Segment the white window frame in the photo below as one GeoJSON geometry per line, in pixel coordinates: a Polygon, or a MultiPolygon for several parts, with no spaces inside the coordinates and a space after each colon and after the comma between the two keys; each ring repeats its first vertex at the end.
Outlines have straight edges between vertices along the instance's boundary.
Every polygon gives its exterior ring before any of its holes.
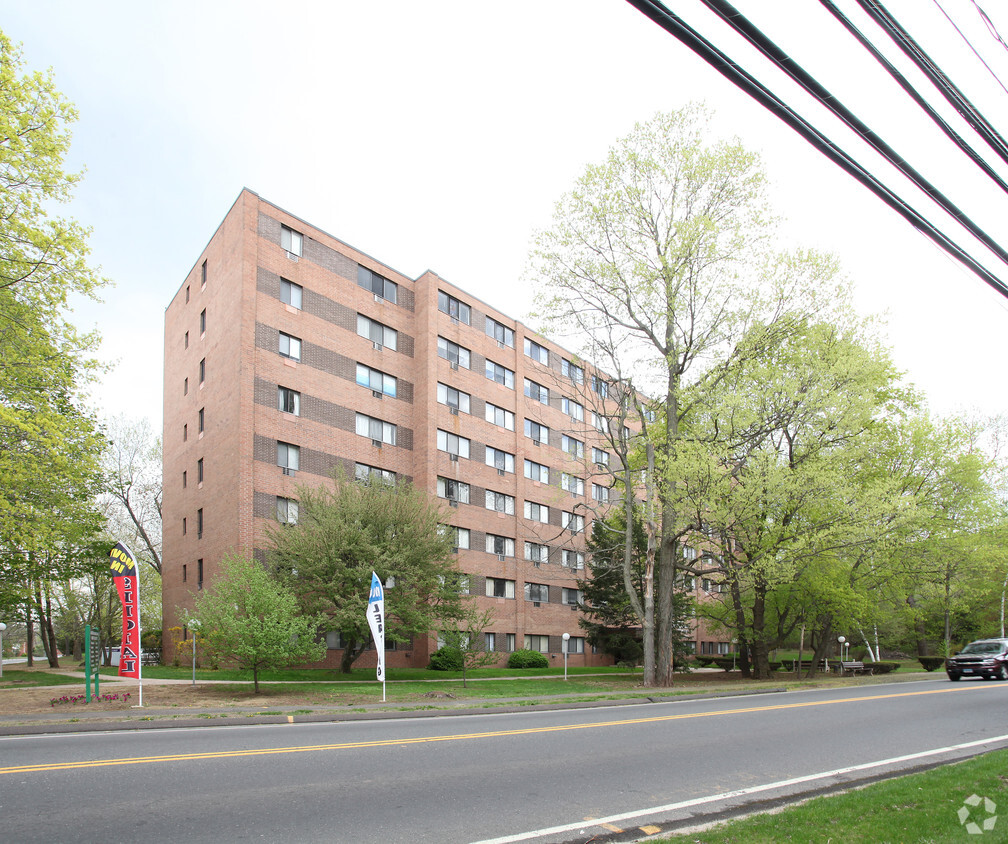
{"type": "Polygon", "coordinates": [[[397,378],[393,376],[359,362],[356,363],[356,381],[358,385],[394,398],[397,396],[397,378]]]}
{"type": "Polygon", "coordinates": [[[504,386],[509,389],[514,389],[514,372],[501,364],[498,364],[489,359],[486,359],[485,368],[485,374],[487,379],[504,386]]]}
{"type": "Polygon", "coordinates": [[[471,406],[471,398],[470,394],[438,381],[437,388],[437,402],[464,413],[469,414],[471,406]],[[453,394],[456,401],[451,401],[453,394]]]}
{"type": "Polygon", "coordinates": [[[515,511],[515,497],[508,494],[487,489],[485,492],[485,509],[495,512],[504,513],[508,515],[514,515],[515,511]]]}
{"type": "Polygon", "coordinates": [[[470,440],[442,429],[437,429],[437,444],[438,450],[453,454],[459,457],[469,458],[470,454],[470,440]],[[450,446],[454,444],[456,447],[454,450],[450,446]]]}
{"type": "Polygon", "coordinates": [[[549,353],[547,348],[528,338],[524,338],[524,352],[526,356],[539,363],[546,365],[549,363],[549,353]]]}
{"type": "Polygon", "coordinates": [[[549,524],[549,506],[526,500],[524,503],[524,518],[532,520],[544,524],[549,524]]]}
{"type": "Polygon", "coordinates": [[[524,395],[535,401],[548,406],[549,402],[549,392],[548,388],[529,378],[524,378],[524,395]]]}
{"type": "Polygon", "coordinates": [[[303,293],[303,286],[284,278],[281,278],[280,291],[280,298],[281,302],[302,311],[303,293]]]}
{"type": "Polygon", "coordinates": [[[470,369],[471,359],[471,354],[470,350],[450,340],[439,335],[438,338],[438,356],[449,361],[449,363],[465,369],[470,369]]]}
{"type": "Polygon", "coordinates": [[[279,334],[278,353],[282,356],[295,361],[301,361],[302,343],[301,339],[280,331],[279,334]]]}
{"type": "Polygon", "coordinates": [[[549,483],[549,466],[524,458],[524,477],[536,481],[543,483],[549,483]]]}
{"type": "Polygon", "coordinates": [[[357,318],[357,335],[370,340],[378,348],[388,348],[393,351],[397,351],[398,332],[394,329],[387,326],[362,314],[358,313],[357,318]]]}
{"type": "Polygon", "coordinates": [[[281,224],[281,246],[290,254],[300,257],[303,253],[303,235],[299,232],[285,225],[281,224]]]}
{"type": "Polygon", "coordinates": [[[504,470],[504,472],[513,474],[515,469],[514,464],[514,455],[488,445],[485,450],[485,464],[490,467],[504,470]],[[500,455],[500,460],[497,459],[500,455]],[[497,465],[500,463],[504,465],[497,465]]]}
{"type": "Polygon", "coordinates": [[[509,431],[515,431],[515,415],[510,411],[486,401],[485,406],[485,420],[490,423],[509,431]]]}
{"type": "Polygon", "coordinates": [[[397,425],[362,413],[357,411],[355,429],[357,434],[376,441],[391,445],[397,445],[397,425]]]}

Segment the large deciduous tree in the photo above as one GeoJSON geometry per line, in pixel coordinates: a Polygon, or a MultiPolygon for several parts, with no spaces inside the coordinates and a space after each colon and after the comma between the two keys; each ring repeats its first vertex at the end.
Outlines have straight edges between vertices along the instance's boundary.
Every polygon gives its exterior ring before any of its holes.
{"type": "Polygon", "coordinates": [[[841,301],[834,262],[808,253],[790,255],[774,254],[769,247],[775,224],[765,199],[765,179],[757,157],[736,142],[711,142],[710,120],[702,108],[692,107],[641,124],[611,149],[605,162],[589,166],[574,188],[559,200],[551,227],[538,235],[529,268],[538,285],[537,306],[547,332],[571,345],[586,360],[626,381],[627,392],[654,397],[648,415],[658,421],[645,427],[654,450],[653,502],[659,525],[657,593],[654,600],[658,644],[652,677],[645,652],[645,683],[672,683],[674,627],[673,588],[682,539],[694,527],[680,502],[682,487],[678,463],[685,447],[681,431],[692,410],[687,388],[703,377],[709,385],[744,356],[777,343],[794,325],[788,313],[799,306],[808,313],[824,309],[827,302],[841,301]]]}
{"type": "MultiPolygon", "coordinates": [[[[83,409],[82,390],[98,369],[92,355],[98,340],[97,333],[80,333],[68,320],[70,296],[95,297],[104,282],[88,263],[87,231],[77,223],[54,215],[54,209],[68,201],[79,175],[64,171],[64,159],[70,144],[69,124],[77,117],[73,106],[55,89],[51,74],[24,71],[20,50],[0,32],[0,560],[0,578],[20,585],[15,598],[23,608],[30,638],[36,610],[43,615],[44,641],[51,645],[51,583],[85,571],[81,551],[97,524],[93,507],[101,446],[95,419],[83,409]]],[[[55,648],[48,655],[55,662],[55,648]]]]}
{"type": "Polygon", "coordinates": [[[461,608],[452,551],[453,541],[436,501],[404,480],[391,484],[378,480],[356,481],[337,473],[333,487],[300,487],[297,525],[277,525],[270,530],[270,562],[280,577],[295,591],[305,612],[325,618],[326,629],[340,632],[344,650],[340,669],[346,673],[367,647],[370,637],[366,614],[372,571],[388,585],[385,592],[386,638],[400,642],[441,627],[440,620],[460,618],[461,608]]]}

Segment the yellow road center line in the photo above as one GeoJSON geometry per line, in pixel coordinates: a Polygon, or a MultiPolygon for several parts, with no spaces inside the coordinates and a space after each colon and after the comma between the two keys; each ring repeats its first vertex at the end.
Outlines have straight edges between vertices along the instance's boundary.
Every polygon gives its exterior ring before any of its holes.
{"type": "Polygon", "coordinates": [[[438,742],[471,740],[634,725],[719,716],[735,715],[900,698],[999,688],[986,684],[982,686],[950,688],[781,704],[711,711],[578,724],[438,736],[432,736],[331,744],[163,755],[27,765],[0,768],[0,775],[167,762],[189,761],[300,753],[413,745],[438,742]]]}

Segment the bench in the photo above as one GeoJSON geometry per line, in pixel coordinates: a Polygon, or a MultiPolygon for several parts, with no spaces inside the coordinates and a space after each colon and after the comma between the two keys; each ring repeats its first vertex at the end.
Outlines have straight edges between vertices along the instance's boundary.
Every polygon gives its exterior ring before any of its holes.
{"type": "Polygon", "coordinates": [[[143,650],[141,656],[142,665],[147,666],[152,666],[159,665],[161,661],[161,652],[160,648],[155,650],[143,650]]]}
{"type": "Polygon", "coordinates": [[[844,661],[840,663],[840,672],[841,674],[845,673],[860,674],[866,673],[871,674],[871,668],[866,666],[862,661],[844,661]]]}

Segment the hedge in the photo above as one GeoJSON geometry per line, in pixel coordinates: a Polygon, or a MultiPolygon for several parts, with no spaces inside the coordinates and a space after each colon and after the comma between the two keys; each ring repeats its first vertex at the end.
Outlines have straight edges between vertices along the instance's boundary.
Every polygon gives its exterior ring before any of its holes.
{"type": "Polygon", "coordinates": [[[944,666],[945,660],[943,657],[935,656],[922,656],[917,658],[924,669],[929,672],[933,671],[944,666]]]}
{"type": "Polygon", "coordinates": [[[528,668],[542,668],[549,667],[549,661],[545,655],[538,651],[523,649],[512,652],[508,660],[508,667],[521,669],[528,668]]]}

